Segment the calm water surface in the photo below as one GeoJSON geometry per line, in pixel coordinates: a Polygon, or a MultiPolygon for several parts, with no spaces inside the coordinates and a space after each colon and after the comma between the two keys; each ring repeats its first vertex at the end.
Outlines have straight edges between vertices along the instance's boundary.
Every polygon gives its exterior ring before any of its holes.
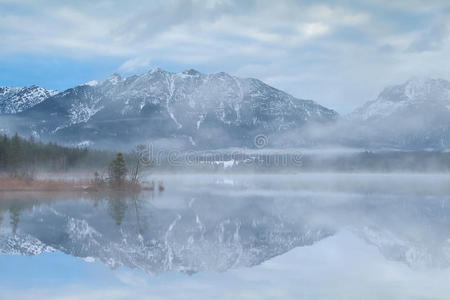
{"type": "Polygon", "coordinates": [[[162,193],[143,193],[138,196],[37,193],[0,193],[0,299],[136,299],[436,299],[449,299],[450,289],[450,175],[304,174],[300,175],[200,175],[154,176],[156,180],[163,180],[167,189],[162,193]]]}

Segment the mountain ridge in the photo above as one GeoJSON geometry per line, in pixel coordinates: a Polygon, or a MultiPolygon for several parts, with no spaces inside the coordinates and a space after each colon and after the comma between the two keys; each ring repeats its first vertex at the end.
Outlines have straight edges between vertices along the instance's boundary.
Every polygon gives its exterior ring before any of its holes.
{"type": "Polygon", "coordinates": [[[450,81],[443,79],[421,78],[415,77],[401,84],[387,87],[381,92],[375,100],[366,103],[349,115],[348,121],[353,129],[352,133],[356,140],[360,139],[361,143],[367,145],[377,144],[383,147],[393,147],[405,149],[429,149],[440,150],[450,148],[450,81]]]}
{"type": "Polygon", "coordinates": [[[296,98],[257,79],[235,77],[223,72],[211,74],[204,74],[192,69],[177,73],[168,72],[156,67],[145,74],[122,77],[115,73],[102,82],[92,81],[57,94],[16,115],[25,122],[16,128],[21,132],[39,137],[50,138],[55,137],[66,142],[123,139],[129,142],[157,139],[182,139],[190,146],[214,147],[219,146],[252,146],[253,136],[260,134],[274,134],[315,122],[329,122],[337,119],[337,113],[318,104],[313,101],[296,98]]]}
{"type": "Polygon", "coordinates": [[[384,117],[390,113],[403,109],[409,105],[426,102],[449,102],[445,104],[450,105],[450,81],[438,78],[429,78],[413,77],[401,84],[388,86],[381,92],[375,100],[370,101],[355,109],[349,116],[358,117],[363,120],[367,120],[378,117],[384,117]]]}
{"type": "Polygon", "coordinates": [[[45,100],[50,97],[55,95],[60,92],[55,90],[51,90],[36,86],[37,85],[33,85],[28,87],[16,87],[0,86],[0,114],[15,114],[23,111],[29,109],[45,100]]]}
{"type": "MultiPolygon", "coordinates": [[[[259,147],[253,143],[256,136],[265,135],[264,147],[320,147],[324,145],[353,146],[367,148],[417,149],[447,149],[450,144],[450,82],[443,79],[424,78],[414,77],[403,83],[385,87],[374,100],[367,102],[349,114],[341,117],[336,111],[324,107],[311,100],[300,99],[253,78],[240,78],[223,72],[207,74],[191,69],[176,73],[154,68],[143,74],[124,77],[116,73],[101,81],[93,80],[59,93],[34,86],[27,88],[36,91],[37,100],[13,102],[22,104],[10,113],[3,114],[3,125],[7,124],[6,132],[17,132],[47,140],[53,140],[72,145],[115,147],[119,144],[130,145],[138,143],[152,143],[156,148],[185,149],[189,148],[202,149],[240,147],[259,147]]],[[[16,93],[20,88],[8,88],[16,93]]],[[[7,88],[0,89],[5,96],[7,88]]]]}

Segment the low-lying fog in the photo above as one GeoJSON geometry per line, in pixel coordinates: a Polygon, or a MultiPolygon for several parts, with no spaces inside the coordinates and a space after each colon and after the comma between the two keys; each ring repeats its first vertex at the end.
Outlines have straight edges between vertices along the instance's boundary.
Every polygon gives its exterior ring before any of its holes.
{"type": "Polygon", "coordinates": [[[246,295],[250,298],[317,299],[366,299],[395,298],[402,299],[421,298],[446,299],[450,291],[446,283],[450,275],[450,174],[425,174],[325,173],[237,175],[233,174],[186,174],[172,175],[152,173],[143,177],[144,181],[163,181],[165,191],[143,192],[136,196],[116,194],[78,194],[2,193],[0,204],[0,262],[4,271],[0,272],[0,281],[10,284],[3,291],[5,295],[19,294],[24,298],[39,295],[45,298],[49,296],[50,282],[58,282],[63,288],[51,291],[60,298],[69,291],[81,298],[90,298],[83,290],[94,290],[117,298],[156,297],[163,295],[175,299],[209,299],[219,291],[218,299],[240,298],[246,295]],[[38,288],[22,280],[31,274],[49,281],[39,281],[38,288]],[[57,276],[63,272],[70,280],[64,282],[57,276]],[[32,259],[18,257],[11,254],[33,255],[32,259]],[[37,272],[43,264],[50,266],[37,272]]]}
{"type": "Polygon", "coordinates": [[[442,195],[450,195],[450,174],[442,173],[429,173],[425,174],[415,173],[340,173],[328,172],[326,173],[267,174],[182,174],[175,175],[159,174],[147,175],[143,177],[143,181],[160,180],[166,182],[168,192],[186,188],[196,188],[208,193],[236,193],[262,195],[282,196],[288,194],[293,196],[309,192],[318,194],[323,193],[332,193],[343,196],[347,194],[359,194],[368,195],[372,194],[391,195],[419,195],[423,194],[442,195]]]}

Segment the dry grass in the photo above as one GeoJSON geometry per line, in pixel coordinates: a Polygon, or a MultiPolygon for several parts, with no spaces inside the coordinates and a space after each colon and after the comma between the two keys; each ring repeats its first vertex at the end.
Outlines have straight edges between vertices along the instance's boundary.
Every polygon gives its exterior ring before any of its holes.
{"type": "Polygon", "coordinates": [[[58,180],[42,179],[28,180],[20,178],[4,177],[0,177],[0,191],[82,191],[91,184],[89,180],[58,180]]]}

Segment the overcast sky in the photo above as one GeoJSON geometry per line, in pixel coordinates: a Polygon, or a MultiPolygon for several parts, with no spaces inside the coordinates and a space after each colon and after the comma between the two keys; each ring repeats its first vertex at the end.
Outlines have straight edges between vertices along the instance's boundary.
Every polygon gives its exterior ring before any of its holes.
{"type": "Polygon", "coordinates": [[[361,0],[355,1],[233,0],[174,0],[154,1],[134,0],[120,1],[0,0],[0,85],[18,86],[36,84],[44,87],[62,90],[93,79],[102,79],[115,72],[125,75],[141,73],[155,67],[177,72],[192,68],[208,73],[224,71],[237,76],[258,78],[297,97],[310,99],[343,113],[349,112],[357,106],[373,98],[387,85],[400,83],[414,76],[450,79],[450,0],[361,0]]]}

